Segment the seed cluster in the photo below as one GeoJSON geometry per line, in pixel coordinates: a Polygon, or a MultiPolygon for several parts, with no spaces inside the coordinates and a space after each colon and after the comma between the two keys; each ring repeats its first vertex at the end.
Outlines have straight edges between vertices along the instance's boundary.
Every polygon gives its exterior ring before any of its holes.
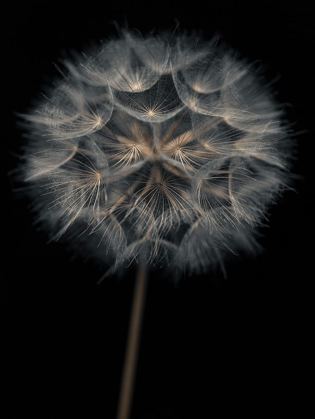
{"type": "Polygon", "coordinates": [[[167,264],[176,269],[199,272],[224,261],[225,253],[242,249],[255,250],[255,230],[265,219],[268,207],[283,189],[287,175],[290,144],[288,132],[280,118],[281,112],[268,86],[264,85],[257,69],[225,48],[216,46],[214,42],[202,42],[194,36],[180,35],[171,42],[164,36],[143,37],[124,31],[122,37],[107,42],[85,54],[63,61],[66,68],[64,77],[46,98],[25,118],[30,133],[26,151],[27,164],[25,168],[27,180],[34,183],[33,196],[40,220],[53,231],[53,239],[58,239],[66,233],[72,242],[91,250],[95,257],[105,261],[113,261],[115,269],[129,263],[141,254],[152,265],[167,264]]]}

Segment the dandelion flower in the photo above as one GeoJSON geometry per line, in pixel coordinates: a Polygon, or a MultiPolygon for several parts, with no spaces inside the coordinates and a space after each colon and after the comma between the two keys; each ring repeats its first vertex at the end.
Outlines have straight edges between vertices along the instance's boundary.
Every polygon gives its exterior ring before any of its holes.
{"type": "Polygon", "coordinates": [[[204,272],[219,264],[224,271],[224,259],[228,253],[244,250],[252,252],[258,248],[255,238],[258,227],[265,222],[268,209],[287,185],[292,146],[291,135],[281,116],[281,107],[276,103],[271,87],[265,84],[258,69],[225,47],[219,47],[215,41],[201,42],[196,36],[180,35],[171,41],[165,36],[143,36],[122,30],[122,36],[102,44],[86,53],[64,60],[63,78],[30,114],[22,116],[28,130],[23,168],[40,222],[49,229],[53,241],[65,237],[85,255],[89,249],[94,258],[111,265],[106,275],[116,272],[136,260],[140,260],[117,419],[129,419],[134,374],[146,280],[145,266],[169,266],[173,277],[181,272],[196,273],[204,272]]]}
{"type": "Polygon", "coordinates": [[[151,266],[169,265],[173,270],[200,273],[218,264],[223,267],[225,254],[242,249],[252,251],[257,248],[255,236],[258,227],[265,221],[268,208],[286,187],[291,150],[290,133],[281,118],[281,107],[275,102],[271,88],[264,83],[258,69],[225,47],[218,47],[214,41],[202,42],[194,36],[180,35],[171,42],[164,36],[142,36],[124,30],[121,36],[87,52],[64,60],[63,80],[24,118],[29,132],[25,156],[25,178],[34,185],[32,192],[39,218],[50,229],[52,238],[56,240],[72,232],[71,241],[91,250],[94,257],[112,264],[111,272],[129,264],[140,255],[151,266]]]}

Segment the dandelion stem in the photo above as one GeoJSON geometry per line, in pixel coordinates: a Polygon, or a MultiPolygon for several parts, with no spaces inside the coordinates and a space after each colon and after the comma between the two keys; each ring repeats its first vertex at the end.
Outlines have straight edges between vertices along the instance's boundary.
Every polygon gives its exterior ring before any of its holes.
{"type": "Polygon", "coordinates": [[[138,351],[142,316],[144,307],[146,284],[146,277],[147,275],[145,261],[141,257],[139,264],[134,293],[133,302],[129,328],[129,332],[126,350],[125,359],[121,385],[117,419],[128,419],[130,415],[132,398],[135,378],[137,355],[138,351]]]}

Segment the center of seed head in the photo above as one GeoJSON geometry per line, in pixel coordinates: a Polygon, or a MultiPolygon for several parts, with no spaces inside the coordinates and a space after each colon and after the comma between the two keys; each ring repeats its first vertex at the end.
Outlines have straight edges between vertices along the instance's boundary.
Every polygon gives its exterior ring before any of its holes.
{"type": "Polygon", "coordinates": [[[142,87],[142,84],[140,83],[136,83],[132,85],[131,88],[133,91],[141,91],[142,87]]]}
{"type": "Polygon", "coordinates": [[[98,127],[102,125],[103,121],[101,117],[97,117],[95,125],[97,126],[95,127],[98,127]]]}

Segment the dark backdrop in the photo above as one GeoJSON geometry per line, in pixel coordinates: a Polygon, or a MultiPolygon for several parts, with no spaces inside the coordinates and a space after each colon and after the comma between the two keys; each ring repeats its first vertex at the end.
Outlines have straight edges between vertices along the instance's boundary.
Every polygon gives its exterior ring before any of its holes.
{"type": "Polygon", "coordinates": [[[256,258],[236,258],[227,265],[227,281],[219,271],[195,278],[185,278],[175,287],[171,279],[151,275],[149,282],[133,408],[132,419],[174,418],[283,417],[293,412],[295,417],[315,417],[311,384],[313,359],[311,343],[314,315],[313,243],[314,191],[314,72],[311,64],[314,52],[314,15],[300,2],[290,5],[286,2],[224,2],[220,5],[208,0],[188,3],[156,2],[36,2],[13,6],[2,14],[3,25],[8,24],[3,39],[2,66],[7,72],[4,80],[4,90],[9,96],[2,101],[8,114],[2,121],[2,142],[6,149],[2,155],[5,198],[2,203],[2,236],[5,253],[1,283],[1,300],[4,359],[5,402],[1,408],[3,418],[115,418],[135,272],[131,270],[119,281],[114,277],[95,286],[102,273],[93,264],[77,260],[71,262],[63,244],[47,244],[46,234],[35,231],[26,201],[10,191],[17,184],[6,174],[16,166],[16,155],[23,140],[12,111],[24,112],[38,94],[46,76],[58,75],[54,65],[63,50],[80,49],[90,42],[116,33],[113,20],[144,32],[156,28],[174,29],[178,19],[181,28],[202,30],[206,39],[217,33],[229,44],[252,61],[259,60],[268,65],[267,76],[271,79],[280,75],[276,88],[281,102],[288,103],[287,116],[296,131],[308,130],[297,137],[299,159],[292,170],[305,178],[296,182],[296,192],[288,192],[271,210],[269,228],[262,230],[265,252],[256,258]]]}

